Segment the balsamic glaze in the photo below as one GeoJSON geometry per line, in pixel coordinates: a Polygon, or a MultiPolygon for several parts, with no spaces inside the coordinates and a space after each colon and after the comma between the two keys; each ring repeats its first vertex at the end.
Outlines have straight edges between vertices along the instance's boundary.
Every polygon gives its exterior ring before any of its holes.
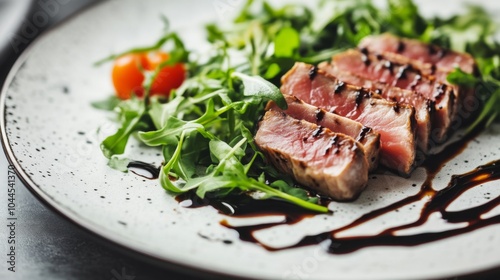
{"type": "Polygon", "coordinates": [[[131,161],[127,166],[128,169],[133,173],[141,177],[148,179],[156,179],[159,177],[160,169],[162,167],[158,167],[152,164],[139,161],[131,161]],[[140,172],[139,170],[146,171],[150,175],[146,175],[140,172]]]}

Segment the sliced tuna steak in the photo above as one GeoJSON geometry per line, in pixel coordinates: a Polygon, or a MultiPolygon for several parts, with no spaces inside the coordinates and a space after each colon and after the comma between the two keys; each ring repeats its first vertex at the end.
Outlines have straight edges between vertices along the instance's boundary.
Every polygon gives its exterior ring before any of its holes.
{"type": "Polygon", "coordinates": [[[433,101],[411,90],[406,90],[395,87],[379,82],[366,79],[349,72],[340,71],[334,64],[324,62],[317,67],[334,76],[340,80],[353,85],[363,87],[371,90],[380,95],[385,99],[404,104],[410,105],[415,107],[417,128],[417,144],[420,150],[427,154],[429,146],[429,140],[431,128],[431,119],[433,115],[435,106],[433,101]]]}
{"type": "Polygon", "coordinates": [[[416,148],[415,133],[415,112],[413,107],[385,100],[362,88],[348,85],[342,82],[313,66],[302,63],[297,63],[282,79],[281,91],[285,94],[293,95],[307,103],[359,122],[379,133],[381,145],[380,152],[380,163],[391,169],[398,171],[401,175],[408,175],[414,166],[416,148]]]}
{"type": "MultiPolygon", "coordinates": [[[[369,170],[371,171],[376,169],[378,165],[380,144],[380,135],[376,132],[360,123],[339,115],[328,112],[321,108],[310,105],[306,103],[294,96],[288,95],[284,95],[289,107],[284,112],[294,118],[307,121],[326,128],[336,133],[340,133],[348,135],[361,143],[364,147],[365,155],[370,167],[369,170]]],[[[266,108],[277,111],[281,110],[274,102],[270,102],[266,108]]]]}
{"type": "Polygon", "coordinates": [[[445,140],[454,116],[454,109],[456,105],[455,93],[453,87],[437,81],[434,76],[426,76],[421,71],[405,61],[395,61],[389,60],[381,55],[373,55],[355,50],[349,50],[333,57],[331,62],[341,71],[355,73],[363,78],[379,82],[404,89],[412,90],[435,102],[435,112],[431,130],[431,141],[434,143],[440,143],[445,140]]]}
{"type": "Polygon", "coordinates": [[[309,122],[295,119],[280,111],[271,110],[267,111],[260,123],[255,138],[256,143],[270,161],[280,170],[291,174],[301,184],[338,200],[350,200],[356,197],[366,186],[368,178],[368,166],[362,145],[350,137],[340,133],[334,133],[327,129],[309,122]]]}
{"type": "Polygon", "coordinates": [[[473,74],[477,72],[477,66],[472,56],[466,53],[460,53],[434,45],[430,45],[417,40],[402,38],[386,33],[385,34],[373,36],[367,36],[360,42],[359,47],[368,49],[371,52],[383,54],[387,52],[392,53],[396,53],[417,61],[424,63],[429,63],[435,65],[437,69],[442,69],[448,73],[458,67],[464,72],[473,74]]]}

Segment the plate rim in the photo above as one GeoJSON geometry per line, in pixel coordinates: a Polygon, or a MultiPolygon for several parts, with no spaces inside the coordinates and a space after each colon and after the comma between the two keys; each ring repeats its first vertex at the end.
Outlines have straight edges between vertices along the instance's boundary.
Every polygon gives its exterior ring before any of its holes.
{"type": "Polygon", "coordinates": [[[31,180],[22,167],[15,156],[10,144],[6,129],[6,98],[7,92],[16,76],[26,61],[31,55],[33,51],[44,38],[57,31],[68,22],[111,0],[100,0],[92,3],[50,27],[34,39],[22,52],[17,58],[9,70],[0,90],[0,120],[1,146],[9,165],[13,166],[17,177],[35,198],[54,213],[68,221],[80,229],[93,239],[114,249],[127,255],[144,262],[155,265],[158,267],[193,276],[202,276],[206,273],[210,273],[210,277],[215,277],[225,279],[251,279],[205,268],[176,261],[172,259],[155,255],[145,250],[141,250],[140,246],[131,246],[121,238],[114,237],[104,229],[87,221],[77,214],[61,205],[42,190],[38,184],[31,180]]]}

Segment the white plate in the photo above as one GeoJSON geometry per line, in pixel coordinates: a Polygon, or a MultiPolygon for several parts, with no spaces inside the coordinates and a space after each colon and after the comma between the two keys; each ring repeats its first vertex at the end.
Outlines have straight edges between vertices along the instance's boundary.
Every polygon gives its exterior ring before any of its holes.
{"type": "MultiPolygon", "coordinates": [[[[183,34],[191,48],[199,46],[203,40],[200,22],[233,17],[242,1],[160,1],[145,1],[109,1],[85,11],[39,39],[14,67],[2,92],[2,132],[8,156],[18,170],[23,181],[43,200],[67,218],[96,234],[142,255],[196,269],[234,276],[264,278],[355,279],[378,278],[389,279],[443,277],[472,273],[500,266],[500,225],[493,225],[454,237],[413,247],[383,246],[369,247],[344,255],[328,255],[320,245],[272,252],[254,244],[240,241],[236,232],[218,224],[225,217],[210,207],[194,209],[183,208],[154,181],[113,170],[107,166],[99,148],[99,142],[116,127],[107,114],[92,108],[90,103],[112,94],[109,65],[94,69],[92,62],[133,46],[149,44],[159,36],[163,27],[159,16],[161,12],[169,17],[173,29],[191,30],[183,34]],[[225,244],[222,240],[231,240],[233,244],[225,244]]],[[[425,176],[425,170],[420,167],[408,180],[388,174],[378,174],[358,200],[351,203],[331,204],[336,213],[332,216],[320,215],[291,227],[277,227],[259,236],[266,240],[289,241],[308,233],[312,234],[340,227],[369,211],[382,207],[417,192],[425,176]]],[[[452,174],[465,173],[480,165],[500,158],[500,127],[494,127],[469,144],[468,148],[445,166],[434,181],[435,189],[445,188],[452,174]]],[[[349,235],[377,233],[388,226],[408,222],[418,217],[420,203],[399,210],[351,231],[349,235]]],[[[454,209],[468,208],[500,195],[500,189],[492,182],[469,191],[450,206],[454,209]]],[[[419,1],[427,14],[461,10],[455,1],[419,1]]],[[[159,164],[158,150],[139,147],[132,142],[127,154],[132,158],[159,164]]],[[[423,231],[441,230],[448,227],[435,218],[423,231]]],[[[500,8],[498,2],[482,1],[493,10],[500,8]]]]}

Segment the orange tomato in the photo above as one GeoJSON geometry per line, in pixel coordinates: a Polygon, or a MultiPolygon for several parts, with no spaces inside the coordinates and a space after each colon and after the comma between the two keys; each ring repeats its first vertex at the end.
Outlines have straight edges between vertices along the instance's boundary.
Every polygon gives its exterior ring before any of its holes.
{"type": "MultiPolygon", "coordinates": [[[[134,53],[124,55],[116,59],[112,71],[112,81],[118,97],[122,99],[128,99],[134,94],[139,97],[143,97],[144,91],[143,85],[145,78],[144,72],[153,72],[162,63],[168,59],[168,53],[158,51],[149,53],[134,53]]],[[[183,64],[179,63],[172,66],[166,66],[160,69],[151,86],[150,95],[159,95],[168,96],[171,90],[179,87],[185,79],[186,72],[183,64]]]]}

